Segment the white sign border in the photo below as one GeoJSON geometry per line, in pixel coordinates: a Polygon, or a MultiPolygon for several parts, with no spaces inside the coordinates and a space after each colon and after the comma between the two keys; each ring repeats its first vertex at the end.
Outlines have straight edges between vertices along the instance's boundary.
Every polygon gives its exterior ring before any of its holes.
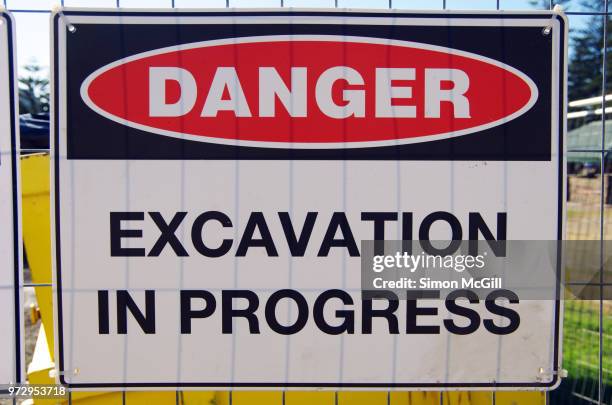
{"type": "MultiPolygon", "coordinates": [[[[309,17],[314,25],[324,19],[327,24],[346,23],[346,19],[359,20],[359,24],[370,25],[386,24],[391,17],[394,24],[415,24],[415,19],[431,19],[425,25],[475,26],[500,26],[515,26],[508,22],[514,19],[520,27],[520,18],[535,19],[544,23],[542,27],[552,27],[551,33],[553,37],[552,60],[553,69],[551,73],[552,93],[558,96],[558,100],[552,100],[551,119],[551,137],[558,137],[558,149],[551,151],[551,160],[558,158],[558,187],[557,222],[558,241],[565,239],[565,194],[566,162],[567,64],[568,18],[562,13],[544,10],[526,11],[419,10],[415,11],[370,9],[298,9],[294,8],[254,9],[99,9],[65,8],[51,13],[52,62],[51,67],[51,172],[53,183],[51,189],[52,241],[55,331],[57,343],[55,349],[57,381],[73,389],[89,391],[110,390],[141,390],[196,389],[209,390],[262,389],[302,390],[306,389],[329,390],[347,389],[354,390],[404,390],[429,391],[493,390],[500,391],[533,390],[553,390],[561,384],[562,328],[561,316],[563,305],[559,283],[556,290],[553,368],[549,381],[518,383],[499,383],[494,381],[461,384],[455,383],[324,384],[232,383],[223,384],[189,383],[69,383],[65,378],[63,351],[63,335],[61,301],[61,266],[59,218],[59,161],[66,157],[66,146],[59,144],[59,137],[66,134],[66,96],[62,83],[65,79],[65,69],[59,69],[59,65],[65,63],[65,39],[69,32],[69,25],[85,23],[81,18],[97,24],[137,23],[128,20],[140,17],[147,17],[147,23],[168,24],[185,23],[201,22],[204,16],[209,24],[229,23],[272,24],[285,21],[289,15],[295,24],[300,17],[309,17]],[[117,21],[102,20],[101,15],[117,21]],[[221,17],[228,17],[223,22],[221,17]]],[[[558,276],[563,272],[559,259],[558,276]]]]}

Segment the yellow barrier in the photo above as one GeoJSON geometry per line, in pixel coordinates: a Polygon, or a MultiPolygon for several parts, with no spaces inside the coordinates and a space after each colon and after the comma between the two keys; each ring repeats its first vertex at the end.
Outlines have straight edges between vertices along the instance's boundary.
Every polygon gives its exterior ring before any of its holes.
{"type": "MultiPolygon", "coordinates": [[[[441,394],[437,392],[394,392],[390,394],[383,392],[287,392],[284,398],[282,392],[245,392],[241,391],[232,393],[232,405],[388,405],[488,405],[492,404],[492,392],[454,392],[441,394]]],[[[23,231],[25,246],[33,283],[51,283],[51,253],[49,157],[47,154],[25,155],[21,162],[23,199],[23,231]]],[[[84,405],[141,405],[172,405],[178,403],[185,405],[230,405],[229,393],[200,391],[176,393],[172,392],[81,392],[73,394],[72,401],[84,405]]],[[[43,326],[40,331],[33,359],[28,368],[28,379],[32,384],[49,384],[55,382],[49,373],[53,368],[53,322],[52,289],[47,287],[35,288],[43,326]]],[[[546,401],[544,393],[532,392],[507,392],[496,394],[496,405],[544,405],[546,401]]],[[[53,400],[36,400],[35,404],[55,404],[53,400]]]]}
{"type": "MultiPolygon", "coordinates": [[[[51,270],[50,205],[49,196],[50,189],[49,160],[48,155],[38,154],[24,156],[21,161],[22,165],[22,205],[23,218],[22,222],[25,251],[31,271],[32,283],[52,283],[51,270]]],[[[41,287],[35,289],[43,325],[46,329],[49,352],[53,354],[53,319],[52,292],[50,288],[41,287]]]]}

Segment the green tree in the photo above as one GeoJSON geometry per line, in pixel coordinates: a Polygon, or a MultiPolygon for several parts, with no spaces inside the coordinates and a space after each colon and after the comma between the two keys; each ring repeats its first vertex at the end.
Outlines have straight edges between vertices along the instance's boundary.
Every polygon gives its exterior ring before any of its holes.
{"type": "MultiPolygon", "coordinates": [[[[602,16],[593,16],[586,27],[576,32],[571,41],[572,50],[569,63],[568,72],[568,91],[570,100],[586,98],[596,96],[601,94],[602,75],[602,59],[604,46],[603,41],[603,30],[604,22],[602,16]]],[[[608,54],[607,57],[608,67],[612,61],[612,55],[608,54]]],[[[609,70],[606,73],[608,83],[612,77],[609,70]]],[[[608,48],[612,41],[608,39],[608,48]]],[[[608,22],[608,29],[612,28],[608,22]]]]}
{"type": "Polygon", "coordinates": [[[19,78],[19,108],[20,114],[30,113],[35,114],[45,113],[49,111],[49,81],[43,72],[43,68],[34,63],[23,66],[26,74],[19,78]]]}
{"type": "MultiPolygon", "coordinates": [[[[602,75],[602,60],[605,47],[606,51],[606,82],[608,88],[612,88],[612,24],[609,18],[599,15],[595,15],[590,17],[584,28],[573,29],[570,38],[570,54],[568,70],[568,95],[570,100],[586,98],[601,95],[602,75]],[[609,33],[604,46],[604,25],[609,33]]],[[[575,3],[580,5],[580,10],[593,11],[602,11],[604,0],[583,0],[575,3]]]]}
{"type": "MultiPolygon", "coordinates": [[[[607,45],[607,68],[606,77],[607,87],[612,88],[612,25],[610,20],[606,21],[606,17],[599,15],[595,15],[590,17],[584,28],[571,30],[568,75],[568,95],[570,100],[586,98],[601,95],[602,73],[602,60],[604,48],[604,25],[607,25],[608,32],[607,45]]],[[[554,0],[553,4],[562,4],[565,10],[579,9],[583,11],[602,11],[604,4],[604,0],[554,0]]],[[[547,8],[551,5],[549,0],[531,0],[532,5],[541,8],[547,8]]]]}

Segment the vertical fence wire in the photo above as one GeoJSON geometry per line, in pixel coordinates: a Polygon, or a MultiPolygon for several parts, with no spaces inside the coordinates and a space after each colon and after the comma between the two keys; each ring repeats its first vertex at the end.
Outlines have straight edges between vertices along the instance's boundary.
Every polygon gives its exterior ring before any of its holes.
{"type": "MultiPolygon", "coordinates": [[[[7,0],[3,0],[3,5],[6,10],[7,8],[7,0]]],[[[15,398],[13,398],[11,402],[12,402],[13,405],[16,405],[17,403],[17,399],[15,398]]],[[[22,355],[20,353],[16,353],[17,357],[18,356],[22,355]]],[[[23,329],[25,333],[25,328],[23,328],[23,329]]],[[[21,381],[19,378],[17,381],[21,381]]],[[[16,374],[18,373],[16,372],[15,372],[16,374]]],[[[18,376],[17,376],[18,378],[20,377],[18,376]]]]}
{"type": "MultiPolygon", "coordinates": [[[[439,395],[439,405],[443,405],[444,403],[444,392],[440,392],[439,395]]],[[[448,338],[446,343],[447,345],[447,358],[446,363],[447,373],[445,374],[448,374],[448,354],[449,346],[450,344],[448,338]]],[[[447,0],[443,0],[442,5],[443,10],[447,10],[447,0]]],[[[451,161],[451,177],[453,174],[454,166],[453,166],[451,161]]],[[[452,204],[452,200],[455,196],[451,195],[451,206],[452,204]]],[[[452,178],[450,182],[451,184],[451,188],[452,186],[452,180],[453,182],[452,178]]],[[[453,194],[452,189],[451,190],[451,194],[453,194]]]]}
{"type": "MultiPolygon", "coordinates": [[[[175,405],[180,405],[181,401],[180,391],[177,389],[175,392],[175,405]]],[[[177,352],[177,357],[179,357],[179,368],[178,372],[180,373],[180,358],[182,354],[179,346],[179,350],[177,352]]],[[[171,8],[175,10],[175,0],[171,0],[171,8]]],[[[182,270],[181,268],[181,278],[183,277],[182,270]]],[[[182,181],[180,182],[184,182],[184,178],[180,180],[182,181]]],[[[184,194],[184,190],[182,190],[183,195],[184,194]]],[[[182,279],[181,281],[181,288],[182,286],[182,279]]]]}
{"type": "MultiPolygon", "coordinates": [[[[497,392],[493,391],[491,397],[491,401],[492,405],[496,405],[496,393],[497,392]]],[[[500,0],[496,0],[496,10],[500,10],[500,0]]],[[[498,363],[497,368],[499,371],[499,365],[498,363]]],[[[499,350],[501,349],[498,349],[498,353],[499,355],[499,350]]],[[[498,358],[499,360],[499,356],[498,354],[498,358]]],[[[507,200],[506,203],[507,205],[507,200]]],[[[507,180],[506,178],[505,180],[507,180]]]]}
{"type": "MultiPolygon", "coordinates": [[[[126,399],[127,394],[125,390],[121,392],[122,405],[126,405],[127,401],[127,397],[126,399]]],[[[120,0],[116,0],[116,8],[120,9],[120,0]]],[[[128,190],[127,196],[129,199],[129,192],[128,190]]],[[[127,335],[126,336],[127,338],[127,335]]]]}
{"type": "MultiPolygon", "coordinates": [[[[175,392],[175,405],[180,405],[181,401],[180,398],[180,391],[177,389],[175,392]]],[[[179,365],[179,370],[177,370],[180,376],[180,358],[182,355],[180,348],[180,340],[179,342],[179,350],[177,350],[177,356],[179,359],[178,363],[179,365]]],[[[175,10],[175,0],[171,0],[171,8],[175,10]]],[[[181,269],[181,289],[182,287],[182,283],[183,271],[181,267],[181,269]]],[[[182,184],[184,184],[184,178],[181,179],[182,184]]],[[[181,190],[182,194],[184,194],[184,189],[181,190]]],[[[183,178],[184,176],[184,170],[183,172],[183,178]]],[[[179,381],[178,378],[177,381],[179,381]]]]}
{"type": "MultiPolygon", "coordinates": [[[[121,392],[122,396],[122,405],[126,405],[127,401],[126,397],[127,395],[125,390],[121,392]]],[[[120,0],[116,0],[116,8],[120,9],[120,0]]],[[[128,199],[129,199],[129,190],[126,194],[128,199]]],[[[127,272],[126,273],[127,275],[127,272]]],[[[126,336],[127,338],[127,335],[126,336]]]]}
{"type": "Polygon", "coordinates": [[[600,252],[599,275],[599,324],[598,359],[599,363],[598,372],[598,405],[602,405],[604,401],[603,368],[604,336],[604,307],[603,303],[604,293],[604,258],[605,248],[604,244],[605,236],[605,184],[606,146],[606,92],[607,82],[606,78],[607,72],[607,50],[608,18],[607,14],[608,8],[608,0],[604,0],[603,30],[602,81],[601,97],[602,119],[601,143],[600,186],[600,252]]]}

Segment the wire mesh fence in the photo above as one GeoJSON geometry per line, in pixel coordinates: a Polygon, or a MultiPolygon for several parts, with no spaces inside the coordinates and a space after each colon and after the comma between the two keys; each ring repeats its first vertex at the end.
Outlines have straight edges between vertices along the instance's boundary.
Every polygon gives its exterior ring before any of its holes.
{"type": "MultiPolygon", "coordinates": [[[[570,21],[569,81],[568,163],[567,240],[600,240],[601,267],[605,268],[604,240],[612,239],[612,102],[612,78],[609,53],[612,42],[608,34],[612,12],[609,8],[608,0],[562,0],[561,2],[570,21]]],[[[599,272],[599,278],[587,282],[593,290],[593,300],[566,301],[564,317],[563,366],[569,374],[558,389],[548,394],[548,404],[612,404],[612,302],[606,300],[612,291],[612,283],[604,278],[604,272],[599,272]]],[[[319,0],[150,0],[61,0],[61,6],[102,7],[327,7],[427,9],[486,9],[490,10],[551,9],[555,6],[552,0],[319,0]]],[[[53,5],[53,0],[3,0],[4,6],[15,15],[17,30],[17,50],[20,68],[20,110],[32,114],[22,119],[22,128],[29,124],[37,126],[36,120],[44,121],[48,104],[33,106],[30,99],[40,99],[48,78],[49,32],[48,15],[53,5]],[[25,68],[31,56],[38,58],[42,69],[25,68]]],[[[48,139],[22,134],[22,153],[48,152],[48,139]]],[[[26,330],[28,339],[35,339],[40,322],[35,316],[26,317],[26,330]]],[[[24,289],[51,288],[51,283],[32,282],[26,266],[24,289]]],[[[176,391],[175,398],[176,404],[183,403],[183,395],[176,391]]],[[[26,358],[31,359],[32,341],[26,344],[28,352],[26,358]]],[[[121,402],[129,403],[128,395],[124,393],[121,402]]],[[[495,404],[498,398],[492,393],[490,402],[495,404]]],[[[342,401],[336,392],[333,399],[337,403],[342,401]]],[[[281,393],[282,404],[286,402],[286,393],[281,393]]],[[[440,395],[439,404],[445,403],[445,396],[440,395]]],[[[233,397],[230,391],[229,404],[233,397]]]]}

